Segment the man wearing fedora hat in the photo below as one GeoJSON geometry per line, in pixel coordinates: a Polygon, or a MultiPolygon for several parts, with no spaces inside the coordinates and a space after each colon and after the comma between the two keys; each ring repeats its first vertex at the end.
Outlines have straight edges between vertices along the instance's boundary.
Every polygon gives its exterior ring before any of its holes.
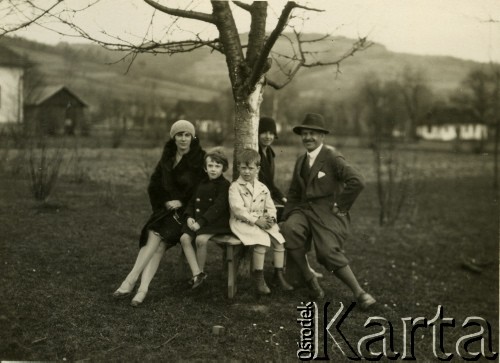
{"type": "Polygon", "coordinates": [[[325,135],[329,133],[321,114],[308,113],[301,124],[293,128],[294,133],[300,135],[306,152],[297,159],[283,215],[284,221],[281,225],[281,231],[286,241],[286,247],[291,257],[297,265],[315,298],[324,298],[324,292],[319,283],[307,264],[306,253],[314,246],[318,262],[330,271],[351,289],[357,302],[365,309],[377,301],[362,289],[349,265],[349,261],[344,254],[343,244],[349,233],[350,223],[349,210],[364,187],[364,181],[362,175],[346,161],[344,157],[334,148],[324,144],[325,135]]]}

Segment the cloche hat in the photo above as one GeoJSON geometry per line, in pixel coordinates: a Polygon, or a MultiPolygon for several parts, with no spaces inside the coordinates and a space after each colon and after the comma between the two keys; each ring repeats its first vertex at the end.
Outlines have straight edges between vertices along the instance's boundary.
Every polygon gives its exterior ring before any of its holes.
{"type": "Polygon", "coordinates": [[[194,138],[195,136],[195,129],[194,125],[190,122],[186,120],[178,120],[171,126],[170,133],[170,137],[173,139],[176,134],[180,132],[186,132],[190,133],[194,138]]]}
{"type": "Polygon", "coordinates": [[[277,131],[276,123],[274,119],[270,117],[262,116],[259,121],[258,133],[259,135],[262,133],[266,132],[270,132],[274,134],[276,139],[278,138],[277,131]]]}

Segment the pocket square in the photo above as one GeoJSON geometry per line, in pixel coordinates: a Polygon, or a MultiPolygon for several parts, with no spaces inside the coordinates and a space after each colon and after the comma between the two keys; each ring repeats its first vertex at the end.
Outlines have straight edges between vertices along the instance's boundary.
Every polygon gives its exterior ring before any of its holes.
{"type": "Polygon", "coordinates": [[[324,172],[320,171],[318,173],[318,179],[324,177],[326,174],[324,172]]]}

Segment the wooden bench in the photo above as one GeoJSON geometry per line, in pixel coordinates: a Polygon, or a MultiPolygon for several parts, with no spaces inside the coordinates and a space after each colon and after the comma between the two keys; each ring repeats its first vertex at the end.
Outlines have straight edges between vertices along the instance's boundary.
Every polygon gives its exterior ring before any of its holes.
{"type": "MultiPolygon", "coordinates": [[[[240,251],[243,247],[242,243],[234,234],[225,234],[223,235],[215,235],[209,240],[226,249],[225,263],[227,266],[227,276],[228,298],[233,299],[237,291],[237,280],[240,251]]],[[[281,204],[275,203],[275,207],[277,208],[277,214],[278,220],[281,220],[281,216],[284,206],[281,204]]]]}
{"type": "Polygon", "coordinates": [[[231,299],[235,296],[237,289],[237,276],[239,260],[239,254],[240,250],[243,246],[242,242],[235,236],[231,234],[224,235],[215,235],[209,240],[226,249],[225,263],[227,266],[227,280],[228,298],[231,299]]]}

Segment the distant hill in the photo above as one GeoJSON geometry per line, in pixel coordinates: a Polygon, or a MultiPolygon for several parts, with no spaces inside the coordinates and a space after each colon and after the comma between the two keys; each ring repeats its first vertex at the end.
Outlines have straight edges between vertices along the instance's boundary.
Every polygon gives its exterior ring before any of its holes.
{"type": "MultiPolygon", "coordinates": [[[[223,93],[227,93],[230,87],[225,60],[221,54],[205,49],[200,49],[190,53],[177,54],[172,56],[164,55],[140,54],[127,72],[129,64],[128,58],[121,60],[126,54],[122,52],[114,52],[92,44],[73,44],[61,43],[56,46],[42,44],[18,38],[2,38],[0,42],[37,64],[47,83],[65,84],[74,89],[91,104],[106,96],[123,100],[134,100],[143,97],[159,97],[163,103],[173,104],[180,99],[209,101],[219,97],[223,93]]],[[[377,76],[383,80],[393,79],[407,66],[423,71],[432,89],[437,93],[443,95],[457,88],[460,82],[470,69],[481,64],[451,57],[423,56],[391,52],[382,45],[375,43],[372,47],[345,60],[341,65],[341,73],[337,75],[335,67],[320,67],[309,69],[302,69],[290,86],[295,88],[301,97],[310,97],[334,101],[347,97],[354,89],[356,84],[367,77],[377,76]]],[[[350,47],[354,40],[341,37],[331,37],[321,42],[316,46],[327,51],[328,56],[338,56],[350,47]]],[[[277,44],[277,50],[284,50],[285,42],[277,44]]]]}

